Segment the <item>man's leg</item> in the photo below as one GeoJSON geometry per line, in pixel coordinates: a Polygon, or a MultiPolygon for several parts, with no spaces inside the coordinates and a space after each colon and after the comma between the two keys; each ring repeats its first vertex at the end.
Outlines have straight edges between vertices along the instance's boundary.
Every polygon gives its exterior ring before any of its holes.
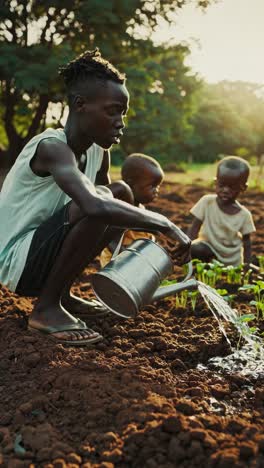
{"type": "MultiPolygon", "coordinates": [[[[75,314],[85,317],[85,320],[92,318],[101,317],[107,314],[110,311],[98,301],[94,299],[90,300],[85,300],[74,295],[71,291],[72,282],[70,281],[65,287],[62,295],[61,302],[62,306],[66,308],[66,310],[71,310],[75,314]]],[[[128,184],[121,180],[119,180],[108,185],[107,187],[111,190],[114,197],[131,204],[134,204],[134,198],[133,193],[128,184]]],[[[105,245],[111,244],[117,245],[124,230],[116,228],[115,229],[109,228],[106,233],[108,241],[105,245]]],[[[76,217],[79,215],[76,212],[76,217]]],[[[102,250],[105,246],[102,246],[102,250]]]]}
{"type": "MultiPolygon", "coordinates": [[[[78,329],[78,320],[69,313],[61,304],[61,297],[66,285],[71,284],[77,276],[87,265],[109,242],[113,235],[106,225],[97,220],[93,220],[83,217],[78,207],[72,202],[69,208],[69,221],[72,227],[64,241],[53,266],[43,287],[40,295],[32,313],[29,319],[29,326],[33,328],[61,327],[61,329],[76,325],[78,329]]],[[[96,338],[96,333],[90,330],[80,330],[76,331],[62,331],[51,334],[58,339],[72,341],[96,338]]]]}

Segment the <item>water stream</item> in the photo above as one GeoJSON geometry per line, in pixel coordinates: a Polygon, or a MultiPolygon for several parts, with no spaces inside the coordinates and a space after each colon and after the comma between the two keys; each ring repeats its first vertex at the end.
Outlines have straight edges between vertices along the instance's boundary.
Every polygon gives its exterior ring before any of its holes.
{"type": "Polygon", "coordinates": [[[236,328],[241,336],[251,345],[255,348],[261,347],[262,340],[251,331],[249,326],[247,322],[243,321],[243,317],[240,317],[237,311],[231,308],[227,302],[218,294],[216,290],[205,284],[199,281],[198,282],[198,289],[205,302],[211,311],[213,315],[217,321],[220,329],[224,335],[231,347],[230,341],[227,335],[224,327],[221,321],[221,318],[228,322],[231,322],[236,328]]]}
{"type": "Polygon", "coordinates": [[[235,349],[231,354],[224,357],[219,357],[219,356],[209,359],[206,366],[203,364],[198,364],[197,368],[201,370],[207,369],[216,371],[219,373],[234,374],[238,374],[245,377],[250,377],[250,380],[253,381],[260,379],[264,379],[264,360],[263,349],[257,350],[247,343],[240,349],[235,349]]]}
{"type": "Polygon", "coordinates": [[[252,332],[247,322],[243,321],[236,310],[231,308],[225,300],[211,287],[203,283],[198,281],[198,289],[208,307],[217,321],[220,329],[224,335],[231,348],[232,353],[228,356],[211,358],[208,363],[208,368],[213,368],[219,371],[232,372],[237,372],[246,376],[256,377],[254,378],[264,377],[264,353],[263,340],[252,332]],[[235,326],[239,333],[246,343],[241,349],[237,349],[233,348],[223,325],[222,320],[230,322],[235,326]]]}

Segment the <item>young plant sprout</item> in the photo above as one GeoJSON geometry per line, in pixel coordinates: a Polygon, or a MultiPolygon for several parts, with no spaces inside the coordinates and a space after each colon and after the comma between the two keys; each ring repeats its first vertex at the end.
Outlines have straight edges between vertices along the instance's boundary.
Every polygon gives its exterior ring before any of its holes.
{"type": "Polygon", "coordinates": [[[222,298],[228,302],[231,307],[231,305],[236,296],[235,294],[228,294],[228,291],[225,289],[216,289],[216,291],[222,298]]]}
{"type": "Polygon", "coordinates": [[[226,276],[226,280],[228,284],[243,284],[243,267],[242,265],[236,266],[228,265],[227,267],[223,268],[223,274],[224,272],[226,276]]]}
{"type": "MultiPolygon", "coordinates": [[[[177,308],[186,309],[188,304],[188,299],[190,300],[192,309],[194,311],[196,306],[197,296],[199,295],[199,291],[198,290],[194,291],[190,291],[184,290],[175,295],[175,307],[177,308]]],[[[161,284],[161,286],[167,286],[172,285],[177,283],[177,281],[175,280],[164,280],[161,284]]]]}
{"type": "MultiPolygon", "coordinates": [[[[250,337],[255,334],[258,330],[258,327],[251,327],[247,326],[248,322],[252,321],[257,317],[253,314],[245,314],[237,317],[237,325],[238,323],[240,329],[243,330],[243,333],[240,333],[237,345],[237,350],[240,346],[240,343],[242,338],[250,337]]],[[[257,347],[257,342],[256,345],[257,347]]]]}
{"type": "Polygon", "coordinates": [[[255,297],[255,300],[251,301],[249,305],[253,305],[256,307],[257,313],[256,317],[257,319],[262,318],[263,320],[264,316],[264,281],[259,280],[252,284],[247,284],[240,288],[239,289],[239,290],[243,291],[252,291],[255,297]]]}
{"type": "Polygon", "coordinates": [[[219,261],[214,259],[212,262],[208,263],[201,262],[198,260],[193,260],[193,264],[195,265],[196,269],[196,276],[197,280],[202,282],[214,288],[215,288],[217,281],[221,279],[224,265],[220,262],[219,261]]]}
{"type": "Polygon", "coordinates": [[[260,273],[263,274],[264,274],[264,255],[260,255],[262,256],[257,256],[257,257],[259,264],[260,273]]]}
{"type": "Polygon", "coordinates": [[[246,273],[244,273],[243,283],[244,285],[249,284],[251,275],[253,270],[251,269],[253,268],[249,268],[246,273]]]}
{"type": "Polygon", "coordinates": [[[196,264],[196,272],[197,280],[214,288],[216,283],[216,275],[214,271],[210,269],[210,265],[208,269],[209,264],[201,262],[200,262],[196,264]]]}
{"type": "Polygon", "coordinates": [[[199,291],[197,290],[195,291],[189,291],[188,294],[191,304],[192,310],[195,311],[197,299],[199,294],[199,291]]]}
{"type": "Polygon", "coordinates": [[[214,272],[216,276],[216,281],[220,280],[221,279],[223,274],[224,264],[219,261],[215,259],[213,259],[211,263],[207,264],[209,265],[211,270],[214,271],[214,272]]]}
{"type": "Polygon", "coordinates": [[[188,296],[188,291],[186,290],[182,290],[180,293],[176,294],[175,299],[175,307],[178,308],[186,309],[187,308],[188,296]]]}

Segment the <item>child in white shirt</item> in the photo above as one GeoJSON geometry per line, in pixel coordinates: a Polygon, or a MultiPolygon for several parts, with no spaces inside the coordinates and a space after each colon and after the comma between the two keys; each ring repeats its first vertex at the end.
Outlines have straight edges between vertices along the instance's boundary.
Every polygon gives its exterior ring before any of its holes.
{"type": "Polygon", "coordinates": [[[230,156],[222,159],[219,163],[217,168],[216,187],[216,194],[209,194],[202,197],[191,210],[193,217],[193,221],[188,234],[193,241],[191,251],[192,258],[197,258],[203,261],[208,262],[215,258],[226,265],[232,265],[236,266],[242,263],[248,265],[251,260],[251,243],[250,234],[256,230],[254,224],[251,213],[247,209],[236,200],[240,193],[245,191],[247,187],[247,182],[250,170],[249,164],[241,158],[230,156]]]}

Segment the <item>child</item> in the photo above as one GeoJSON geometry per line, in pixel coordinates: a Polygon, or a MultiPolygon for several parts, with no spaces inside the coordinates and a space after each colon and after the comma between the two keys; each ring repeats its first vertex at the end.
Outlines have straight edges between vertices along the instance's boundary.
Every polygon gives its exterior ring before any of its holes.
{"type": "Polygon", "coordinates": [[[97,304],[93,305],[72,295],[70,289],[74,280],[82,271],[116,236],[116,229],[137,228],[148,231],[155,230],[164,234],[171,243],[170,250],[172,258],[182,264],[189,260],[190,238],[166,217],[158,213],[143,209],[113,197],[111,189],[105,187],[98,190],[97,185],[108,184],[109,150],[113,144],[119,143],[124,125],[124,118],[129,106],[129,95],[125,82],[125,77],[96,51],[87,51],[60,70],[65,82],[69,105],[69,113],[65,127],[60,129],[48,129],[36,136],[26,144],[6,178],[1,191],[0,204],[0,281],[21,296],[38,296],[28,323],[29,328],[35,332],[48,334],[58,342],[78,346],[88,345],[103,339],[100,334],[87,327],[86,323],[74,316],[83,305],[87,309],[97,308],[97,304]]]}
{"type": "MultiPolygon", "coordinates": [[[[122,181],[116,182],[109,185],[114,195],[120,199],[122,199],[123,183],[124,182],[131,188],[131,198],[130,203],[133,203],[136,207],[144,208],[144,204],[147,204],[153,201],[159,195],[159,189],[164,177],[163,171],[159,163],[153,157],[138,153],[134,153],[127,157],[122,167],[121,171],[122,181]]],[[[133,241],[139,238],[149,238],[154,240],[154,236],[149,233],[130,230],[126,231],[122,243],[122,247],[129,245],[133,241]]],[[[117,244],[114,240],[111,244],[102,251],[100,258],[100,263],[103,268],[110,260],[117,244]]]]}
{"type": "Polygon", "coordinates": [[[216,194],[204,195],[190,211],[194,217],[192,224],[188,232],[192,242],[191,252],[192,258],[197,258],[203,261],[208,262],[215,258],[224,264],[236,266],[244,262],[245,266],[249,264],[251,260],[251,245],[250,234],[255,231],[255,228],[251,213],[242,205],[237,200],[238,195],[246,190],[250,169],[249,164],[241,158],[232,156],[223,158],[217,165],[216,190],[216,194]]]}

